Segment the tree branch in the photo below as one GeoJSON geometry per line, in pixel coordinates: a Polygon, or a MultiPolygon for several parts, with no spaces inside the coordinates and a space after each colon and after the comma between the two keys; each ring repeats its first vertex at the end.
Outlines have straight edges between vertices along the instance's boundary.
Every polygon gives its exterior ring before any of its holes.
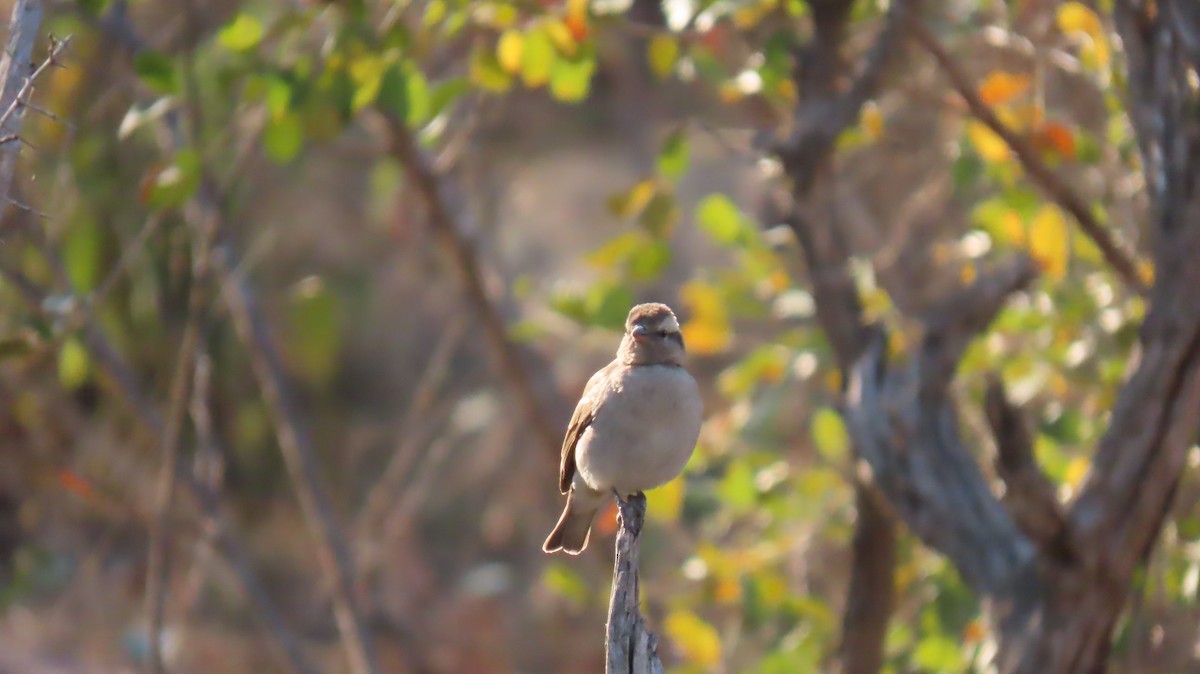
{"type": "Polygon", "coordinates": [[[1054,485],[1038,466],[1033,455],[1033,441],[1028,425],[1018,409],[1008,401],[1001,378],[993,374],[988,381],[985,397],[985,412],[995,438],[997,449],[996,470],[1006,486],[1002,501],[1017,525],[1044,553],[1064,563],[1070,561],[1072,554],[1066,546],[1065,535],[1065,515],[1054,485]]]}
{"type": "Polygon", "coordinates": [[[490,298],[485,286],[476,252],[464,238],[464,230],[447,199],[441,177],[435,171],[430,160],[421,149],[411,131],[401,121],[388,117],[387,121],[391,152],[406,169],[408,178],[423,198],[434,235],[453,261],[467,296],[483,326],[483,335],[491,353],[493,366],[515,395],[540,442],[551,451],[557,452],[561,438],[556,426],[547,416],[517,348],[509,338],[507,325],[490,298]]]}
{"type": "Polygon", "coordinates": [[[1107,262],[1131,290],[1144,295],[1147,289],[1138,268],[1137,255],[1096,220],[1086,202],[1056,173],[1045,164],[1038,151],[1028,140],[1006,125],[980,97],[969,79],[923,23],[915,21],[911,23],[912,35],[934,59],[950,81],[952,86],[966,104],[971,114],[1001,138],[1034,181],[1044,192],[1075,219],[1083,231],[1097,246],[1107,262]]]}
{"type": "MultiPolygon", "coordinates": [[[[19,136],[23,119],[22,99],[27,97],[33,81],[31,74],[32,53],[43,15],[41,0],[17,0],[13,3],[9,29],[9,36],[4,53],[0,58],[0,110],[4,111],[0,119],[0,136],[19,136]]],[[[7,201],[10,197],[13,176],[20,147],[19,143],[0,143],[0,201],[7,201]]]]}
{"type": "Polygon", "coordinates": [[[641,533],[645,518],[646,498],[641,492],[624,501],[618,499],[619,517],[611,598],[606,628],[606,674],[663,674],[663,666],[657,655],[657,639],[647,629],[639,608],[638,556],[641,533]]]}

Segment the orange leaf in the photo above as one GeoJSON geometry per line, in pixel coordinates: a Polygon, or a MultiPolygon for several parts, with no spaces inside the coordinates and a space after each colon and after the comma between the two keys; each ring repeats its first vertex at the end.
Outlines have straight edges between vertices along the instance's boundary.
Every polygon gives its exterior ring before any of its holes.
{"type": "Polygon", "coordinates": [[[996,105],[1009,101],[1028,90],[1030,85],[1030,78],[1027,74],[1011,73],[1006,71],[998,70],[990,73],[979,87],[979,94],[982,100],[989,105],[996,105]]]}
{"type": "Polygon", "coordinates": [[[90,482],[78,474],[68,469],[63,469],[58,472],[57,478],[61,486],[80,497],[85,499],[89,499],[94,496],[95,492],[94,488],[90,482]]]}
{"type": "Polygon", "coordinates": [[[1033,142],[1039,149],[1056,152],[1065,158],[1071,159],[1076,156],[1076,147],[1074,134],[1070,128],[1060,122],[1050,121],[1042,125],[1033,136],[1033,142]]]}
{"type": "Polygon", "coordinates": [[[600,536],[609,536],[616,532],[617,528],[617,523],[618,509],[615,501],[610,501],[602,510],[599,516],[595,521],[593,526],[595,530],[594,533],[600,536]]]}

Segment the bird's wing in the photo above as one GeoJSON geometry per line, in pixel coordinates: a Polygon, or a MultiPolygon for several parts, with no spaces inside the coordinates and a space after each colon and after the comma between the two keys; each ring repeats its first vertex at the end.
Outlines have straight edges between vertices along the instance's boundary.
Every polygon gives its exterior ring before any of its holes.
{"type": "Polygon", "coordinates": [[[583,434],[592,423],[608,391],[608,380],[612,371],[621,364],[615,361],[594,374],[588,382],[570,421],[562,444],[559,483],[561,493],[566,494],[570,489],[576,470],[575,451],[578,443],[583,434]]]}

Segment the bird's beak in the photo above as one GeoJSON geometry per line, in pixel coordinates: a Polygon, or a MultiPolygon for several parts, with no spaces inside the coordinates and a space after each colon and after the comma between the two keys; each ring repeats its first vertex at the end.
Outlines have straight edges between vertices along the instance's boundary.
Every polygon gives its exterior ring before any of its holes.
{"type": "Polygon", "coordinates": [[[635,340],[639,340],[644,339],[649,336],[649,331],[642,325],[638,325],[633,328],[630,334],[635,340]]]}

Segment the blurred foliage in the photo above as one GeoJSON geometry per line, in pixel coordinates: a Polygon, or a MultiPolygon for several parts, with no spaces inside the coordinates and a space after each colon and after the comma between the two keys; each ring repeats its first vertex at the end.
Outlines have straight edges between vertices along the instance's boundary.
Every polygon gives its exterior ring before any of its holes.
{"type": "MultiPolygon", "coordinates": [[[[43,107],[80,122],[70,139],[50,120],[36,123],[31,164],[45,178],[25,188],[48,213],[47,234],[61,253],[63,279],[33,241],[7,243],[1,254],[34,280],[59,288],[50,307],[22,306],[9,286],[0,286],[0,368],[5,384],[41,381],[13,411],[15,437],[40,437],[50,408],[106,385],[74,321],[55,320],[90,302],[108,335],[139,372],[164,392],[187,295],[189,248],[180,216],[206,179],[220,186],[257,281],[274,289],[267,310],[329,450],[330,473],[342,480],[340,445],[359,401],[373,395],[347,373],[379,281],[355,265],[321,274],[254,257],[257,249],[288,244],[287,215],[268,232],[248,209],[261,175],[294,177],[317,169],[331,147],[367,137],[368,189],[351,192],[371,222],[327,221],[324,246],[370,237],[348,254],[366,260],[388,246],[418,250],[403,264],[433,270],[434,243],[408,234],[404,223],[425,218],[376,124],[383,117],[410,129],[431,154],[443,151],[472,129],[480,110],[506,110],[520,125],[522,106],[553,106],[555,116],[586,119],[624,79],[684,100],[684,115],[641,118],[653,159],[572,227],[595,227],[597,244],[566,262],[585,270],[585,280],[527,277],[509,284],[526,312],[513,333],[540,350],[553,348],[551,335],[600,333],[614,345],[630,304],[654,296],[675,304],[710,404],[700,444],[683,477],[649,494],[650,531],[643,587],[671,672],[804,672],[824,670],[837,647],[853,510],[851,447],[835,404],[841,380],[816,321],[798,246],[785,226],[762,219],[745,193],[710,192],[696,175],[697,158],[727,147],[722,129],[755,126],[783,132],[798,100],[790,54],[809,32],[808,5],[800,0],[668,2],[665,25],[634,20],[627,2],[470,0],[215,3],[188,36],[158,35],[170,3],[133,2],[133,15],[153,46],[124,62],[94,26],[109,2],[80,0],[76,9],[51,17],[51,31],[79,35],[72,67],[55,75],[40,93],[43,107]],[[158,120],[181,111],[190,116],[187,148],[165,157],[157,145],[158,120]],[[147,219],[162,219],[164,233],[148,238],[104,295],[95,296],[147,219]],[[49,393],[37,373],[49,373],[61,390],[49,393]]],[[[854,272],[870,318],[888,323],[901,358],[919,337],[906,278],[931,279],[943,292],[1016,251],[1028,251],[1045,271],[1035,288],[1017,297],[962,361],[960,391],[969,435],[985,438],[979,412],[985,373],[996,370],[1036,422],[1036,457],[1067,499],[1085,478],[1090,454],[1103,430],[1144,310],[1143,299],[1125,289],[1075,223],[1033,185],[1003,140],[920,77],[911,90],[887,87],[838,142],[840,164],[853,167],[891,161],[915,117],[932,122],[930,181],[948,175],[953,186],[933,234],[917,241],[879,231],[858,239],[854,272]],[[915,245],[925,256],[902,275],[881,251],[915,245]]],[[[1119,105],[1120,60],[1108,18],[1085,3],[961,2],[940,9],[956,19],[940,29],[949,48],[970,61],[983,100],[1055,168],[1079,180],[1098,219],[1137,241],[1130,215],[1143,205],[1137,189],[1092,189],[1139,180],[1136,145],[1119,105]],[[1031,58],[1006,59],[967,43],[982,28],[1037,45],[1031,58]],[[1075,103],[1053,89],[1063,82],[1094,105],[1075,103]]],[[[887,637],[887,672],[984,672],[992,644],[980,606],[945,560],[905,538],[897,575],[899,606],[887,637]]],[[[587,614],[583,625],[547,624],[555,665],[534,659],[525,670],[568,671],[572,646],[597,641],[608,585],[603,566],[528,557],[544,519],[520,512],[520,531],[491,548],[428,553],[461,557],[454,570],[497,555],[529,568],[554,613],[587,614]]],[[[259,503],[279,489],[269,420],[229,327],[219,317],[205,340],[217,363],[218,428],[230,444],[231,493],[259,503]]],[[[1181,622],[1194,618],[1200,575],[1200,518],[1192,512],[1172,523],[1144,587],[1181,622]]],[[[34,539],[23,548],[0,596],[8,604],[61,584],[67,558],[34,539]]],[[[48,454],[79,470],[49,481],[48,491],[121,493],[120,480],[79,449],[48,454]]],[[[423,328],[443,314],[432,299],[385,336],[416,344],[422,365],[438,339],[423,328]]],[[[882,2],[856,2],[851,44],[863,44],[880,23],[882,2]]],[[[419,515],[475,522],[471,488],[455,486],[460,510],[444,501],[419,515]]],[[[106,394],[85,413],[125,435],[126,411],[106,394]]],[[[754,179],[766,188],[781,185],[778,164],[764,155],[754,160],[754,179]]],[[[1117,650],[1131,652],[1144,620],[1135,610],[1123,626],[1117,650]]],[[[464,403],[450,416],[465,429],[478,410],[464,403]]],[[[550,478],[543,489],[532,485],[547,513],[555,508],[550,478]]],[[[454,374],[482,391],[484,384],[465,367],[454,374]]],[[[138,460],[154,466],[152,446],[138,460]]]]}

